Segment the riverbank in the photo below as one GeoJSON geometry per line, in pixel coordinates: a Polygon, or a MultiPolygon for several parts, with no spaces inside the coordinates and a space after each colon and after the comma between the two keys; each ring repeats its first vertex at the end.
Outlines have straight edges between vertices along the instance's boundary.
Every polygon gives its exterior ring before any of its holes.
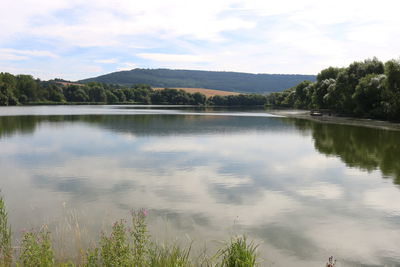
{"type": "MultiPolygon", "coordinates": [[[[77,266],[92,267],[108,266],[133,267],[176,267],[211,266],[232,267],[240,266],[253,267],[259,264],[257,253],[257,245],[247,240],[245,236],[238,236],[233,238],[211,256],[205,254],[193,257],[191,252],[193,241],[188,245],[183,247],[173,242],[165,244],[152,240],[147,227],[146,219],[148,211],[144,209],[133,211],[130,224],[125,220],[116,221],[113,225],[110,233],[102,232],[97,242],[85,250],[79,249],[78,261],[72,257],[68,260],[57,259],[53,246],[53,239],[47,225],[43,225],[38,231],[22,231],[22,237],[17,245],[13,244],[12,232],[11,227],[8,223],[8,215],[3,198],[0,195],[0,266],[10,267],[15,265],[25,267],[73,267],[77,266]]],[[[72,228],[70,234],[76,234],[72,228]]]]}
{"type": "Polygon", "coordinates": [[[274,115],[285,116],[283,117],[302,119],[310,120],[323,123],[327,123],[340,124],[360,126],[374,128],[389,130],[395,130],[400,131],[400,123],[396,123],[387,121],[349,117],[333,115],[311,116],[309,110],[292,110],[289,109],[285,110],[268,110],[268,112],[274,115]]]}

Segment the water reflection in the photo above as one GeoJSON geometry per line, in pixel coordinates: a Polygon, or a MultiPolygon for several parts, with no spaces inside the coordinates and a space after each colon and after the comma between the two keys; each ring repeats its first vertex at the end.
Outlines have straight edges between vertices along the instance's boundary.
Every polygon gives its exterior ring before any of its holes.
{"type": "MultiPolygon", "coordinates": [[[[8,137],[14,134],[32,134],[41,123],[64,123],[83,122],[95,125],[112,131],[135,135],[176,135],[199,134],[227,133],[253,131],[283,131],[288,129],[293,125],[302,132],[311,134],[314,141],[314,145],[317,150],[325,155],[339,157],[348,167],[356,167],[369,172],[378,169],[383,172],[383,177],[393,177],[396,184],[400,184],[400,162],[396,157],[400,152],[400,132],[363,127],[335,124],[326,124],[305,120],[284,118],[279,120],[269,120],[265,124],[265,118],[259,117],[250,117],[246,120],[236,117],[206,116],[186,115],[138,115],[134,116],[130,115],[54,115],[50,116],[0,116],[0,137],[8,137]]],[[[184,145],[174,144],[168,150],[184,147],[190,150],[195,148],[184,145]]]]}
{"type": "Polygon", "coordinates": [[[374,170],[378,169],[383,173],[383,177],[393,177],[395,183],[400,185],[400,163],[399,159],[400,151],[400,131],[394,131],[371,128],[336,124],[326,124],[303,120],[290,120],[296,127],[302,131],[311,131],[312,136],[314,141],[314,145],[317,150],[325,155],[339,157],[348,167],[356,167],[370,172],[374,170]]]}
{"type": "Polygon", "coordinates": [[[0,117],[0,185],[9,205],[11,220],[16,229],[26,228],[26,224],[41,225],[44,220],[54,227],[63,215],[63,206],[77,210],[89,238],[114,220],[127,215],[130,209],[145,207],[150,209],[150,227],[160,235],[187,234],[200,244],[205,240],[222,240],[236,232],[245,232],[262,243],[262,256],[277,266],[319,266],[332,254],[339,258],[342,266],[365,265],[393,265],[400,260],[397,245],[400,241],[400,209],[394,203],[400,202],[400,191],[392,184],[381,179],[382,173],[398,176],[398,165],[381,159],[389,149],[383,142],[395,142],[398,133],[376,130],[372,135],[375,143],[369,146],[365,137],[357,141],[358,136],[373,129],[318,124],[295,120],[268,117],[204,116],[178,114],[128,115],[73,115],[0,117]],[[345,138],[348,148],[340,144],[340,138],[345,138]],[[388,173],[380,165],[391,166],[388,173]],[[165,231],[165,221],[169,222],[169,230],[165,231]]]}
{"type": "Polygon", "coordinates": [[[211,133],[224,132],[228,133],[232,132],[245,131],[264,130],[279,131],[279,128],[287,128],[288,126],[277,121],[273,120],[268,121],[268,124],[265,123],[265,118],[256,116],[247,118],[249,120],[243,120],[239,117],[235,116],[228,117],[211,115],[207,116],[187,115],[172,115],[168,114],[164,115],[157,114],[153,115],[142,115],[63,115],[41,116],[0,116],[0,137],[12,136],[13,133],[32,134],[38,125],[45,123],[65,123],[82,122],[95,125],[112,131],[130,133],[137,135],[177,135],[211,133]]]}

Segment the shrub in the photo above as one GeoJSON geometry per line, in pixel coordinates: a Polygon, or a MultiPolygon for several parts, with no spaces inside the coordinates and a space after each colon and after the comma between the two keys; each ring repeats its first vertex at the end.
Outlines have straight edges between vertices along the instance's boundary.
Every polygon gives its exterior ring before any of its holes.
{"type": "Polygon", "coordinates": [[[46,230],[42,230],[37,233],[33,232],[29,232],[25,233],[22,239],[21,245],[21,249],[19,259],[19,265],[26,267],[37,267],[35,266],[47,267],[54,266],[54,254],[51,245],[50,237],[50,233],[46,230]]]}
{"type": "Polygon", "coordinates": [[[125,226],[124,222],[122,220],[113,224],[111,236],[107,236],[103,234],[100,240],[100,252],[101,258],[103,265],[108,267],[117,266],[132,266],[131,261],[132,263],[130,247],[128,243],[127,238],[125,226]]]}
{"type": "Polygon", "coordinates": [[[258,246],[252,242],[248,244],[245,236],[232,239],[230,243],[226,245],[226,247],[219,250],[218,256],[222,257],[222,260],[219,266],[224,267],[251,267],[257,265],[256,260],[256,250],[258,246]]]}

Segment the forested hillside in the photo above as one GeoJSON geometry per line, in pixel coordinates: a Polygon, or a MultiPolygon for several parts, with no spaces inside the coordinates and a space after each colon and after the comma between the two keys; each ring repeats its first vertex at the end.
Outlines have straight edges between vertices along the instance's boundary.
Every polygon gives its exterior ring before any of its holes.
{"type": "Polygon", "coordinates": [[[152,69],[132,69],[134,70],[116,72],[104,75],[95,78],[85,79],[78,82],[85,83],[93,81],[104,83],[125,85],[138,84],[147,84],[153,87],[180,87],[203,88],[222,90],[245,93],[260,93],[277,92],[291,87],[304,80],[315,81],[315,75],[301,75],[279,74],[256,74],[233,72],[202,71],[190,70],[153,69],[152,69]]]}
{"type": "Polygon", "coordinates": [[[296,86],[279,93],[273,93],[268,96],[269,105],[276,106],[312,109],[328,109],[337,113],[350,116],[381,119],[400,121],[400,60],[391,60],[385,63],[381,62],[377,58],[373,58],[360,62],[355,62],[351,64],[346,68],[340,68],[330,67],[321,71],[317,76],[317,82],[303,81],[296,86]]]}
{"type": "Polygon", "coordinates": [[[154,90],[148,85],[139,85],[125,86],[91,82],[84,84],[76,84],[59,80],[43,81],[36,79],[29,75],[14,75],[7,73],[0,73],[0,105],[6,106],[11,105],[50,104],[88,104],[92,103],[107,104],[125,103],[126,104],[161,104],[186,105],[264,105],[266,101],[266,96],[253,94],[245,94],[222,96],[215,96],[208,98],[203,94],[199,93],[189,93],[182,90],[172,89],[154,90]]]}

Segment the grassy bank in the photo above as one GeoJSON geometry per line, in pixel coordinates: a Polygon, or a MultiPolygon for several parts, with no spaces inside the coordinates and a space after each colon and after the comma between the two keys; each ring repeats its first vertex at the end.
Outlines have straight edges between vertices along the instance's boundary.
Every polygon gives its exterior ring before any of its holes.
{"type": "Polygon", "coordinates": [[[181,246],[175,243],[163,244],[153,241],[152,237],[147,228],[146,220],[147,210],[133,211],[130,222],[120,220],[114,223],[109,233],[104,232],[100,233],[97,243],[86,249],[81,251],[82,259],[79,263],[72,260],[62,261],[56,258],[53,250],[51,233],[45,225],[38,230],[23,232],[19,244],[13,244],[11,227],[8,222],[8,216],[4,201],[0,196],[0,266],[48,267],[59,266],[67,267],[80,266],[90,267],[99,266],[126,266],[177,267],[195,266],[236,267],[248,267],[257,266],[257,245],[247,241],[246,237],[239,236],[233,238],[212,255],[192,255],[191,244],[187,246],[181,246]]]}
{"type": "Polygon", "coordinates": [[[309,110],[285,109],[274,109],[270,110],[267,110],[267,112],[275,115],[278,115],[290,118],[305,119],[324,123],[328,123],[350,125],[361,126],[366,127],[383,129],[388,130],[400,130],[400,123],[372,119],[354,118],[355,117],[339,116],[334,114],[330,115],[316,116],[311,116],[309,110]]]}

